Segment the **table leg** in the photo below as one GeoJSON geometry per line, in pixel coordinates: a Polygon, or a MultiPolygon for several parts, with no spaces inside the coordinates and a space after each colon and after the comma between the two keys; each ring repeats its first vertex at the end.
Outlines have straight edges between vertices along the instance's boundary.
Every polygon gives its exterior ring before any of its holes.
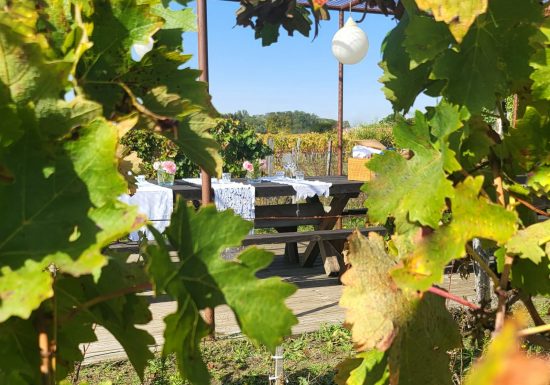
{"type": "MultiPolygon", "coordinates": [[[[285,243],[285,259],[290,262],[292,263],[296,263],[300,260],[299,259],[298,247],[296,242],[291,242],[289,243],[285,243]]],[[[276,231],[281,233],[288,232],[296,232],[297,230],[297,226],[292,226],[290,227],[281,227],[275,228],[276,231]]]]}
{"type": "MultiPolygon", "coordinates": [[[[319,230],[324,230],[333,229],[338,219],[334,217],[341,214],[345,208],[350,198],[356,196],[356,194],[347,194],[345,195],[337,195],[333,197],[330,203],[331,210],[327,214],[328,218],[322,220],[319,226],[319,230]]],[[[305,267],[311,267],[315,261],[320,252],[318,242],[312,240],[301,257],[300,255],[300,264],[305,267]]]]}

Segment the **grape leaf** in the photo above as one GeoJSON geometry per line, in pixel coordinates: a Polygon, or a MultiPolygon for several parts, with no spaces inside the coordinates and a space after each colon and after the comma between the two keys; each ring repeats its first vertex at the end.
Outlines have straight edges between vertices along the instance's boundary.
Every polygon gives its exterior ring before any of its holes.
{"type": "Polygon", "coordinates": [[[513,92],[522,91],[521,87],[528,85],[531,71],[529,64],[529,58],[534,50],[530,43],[531,37],[537,32],[533,25],[536,21],[535,14],[540,18],[540,5],[535,1],[525,1],[520,11],[513,0],[502,0],[489,3],[489,11],[477,19],[464,38],[458,49],[448,49],[435,60],[432,74],[434,79],[446,79],[447,83],[441,93],[450,101],[456,104],[466,106],[472,114],[481,112],[483,107],[493,110],[497,99],[497,95],[507,95],[513,92]],[[518,55],[510,55],[510,52],[518,52],[518,55]],[[500,36],[496,41],[493,36],[500,36]]]}
{"type": "Polygon", "coordinates": [[[110,257],[108,264],[102,270],[100,277],[96,283],[90,275],[84,276],[79,279],[68,276],[63,277],[56,282],[56,288],[59,317],[61,323],[59,338],[59,359],[65,374],[75,359],[81,359],[82,355],[74,350],[78,344],[94,340],[93,336],[94,324],[101,325],[111,333],[123,347],[129,359],[141,379],[148,360],[154,357],[148,347],[155,344],[154,338],[146,331],[134,326],[147,324],[152,318],[147,297],[138,295],[127,290],[134,287],[148,283],[143,273],[143,267],[136,263],[126,263],[126,256],[110,257]],[[119,295],[111,296],[119,291],[119,295]]]}
{"type": "Polygon", "coordinates": [[[523,117],[517,121],[516,126],[512,128],[504,136],[502,142],[499,146],[495,146],[495,150],[501,158],[506,158],[513,159],[515,168],[511,170],[516,174],[530,171],[537,166],[541,159],[547,157],[550,150],[550,121],[547,115],[540,113],[535,107],[527,106],[523,117]]]}
{"type": "Polygon", "coordinates": [[[453,40],[453,38],[445,24],[441,22],[437,22],[431,17],[417,15],[413,12],[409,12],[410,21],[405,29],[405,33],[406,37],[403,44],[412,61],[411,63],[412,69],[421,64],[435,59],[438,55],[449,47],[453,40]]]}
{"type": "Polygon", "coordinates": [[[517,334],[520,322],[516,320],[508,320],[502,329],[491,342],[481,359],[475,363],[465,380],[465,385],[507,385],[511,384],[534,385],[547,385],[550,381],[550,359],[543,357],[538,357],[534,354],[529,355],[525,352],[521,350],[517,334]]]}
{"type": "Polygon", "coordinates": [[[184,32],[196,32],[196,18],[191,7],[180,10],[175,10],[165,6],[160,3],[152,6],[150,11],[155,15],[164,18],[164,24],[162,25],[162,29],[177,29],[179,33],[184,32]]]}
{"type": "Polygon", "coordinates": [[[17,309],[13,309],[4,300],[0,308],[4,319],[14,310],[21,316],[27,315],[45,299],[52,295],[51,284],[43,270],[52,262],[61,271],[76,275],[91,273],[98,275],[101,268],[107,261],[100,251],[103,247],[137,227],[137,209],[129,207],[117,201],[119,195],[127,189],[124,181],[118,173],[114,155],[118,136],[114,127],[102,120],[95,120],[91,124],[81,127],[75,137],[56,145],[50,150],[39,139],[40,135],[30,126],[25,136],[7,151],[4,158],[0,153],[0,162],[5,163],[14,173],[16,182],[0,187],[0,208],[5,214],[6,220],[0,224],[1,239],[0,246],[0,256],[4,265],[0,279],[2,291],[12,290],[11,298],[24,297],[17,309]],[[9,278],[23,274],[36,280],[42,279],[42,285],[35,285],[31,294],[26,286],[13,286],[17,283],[9,278]],[[22,267],[26,258],[38,262],[31,271],[28,266],[22,267]],[[20,210],[9,210],[10,205],[16,205],[20,210]]]}
{"type": "Polygon", "coordinates": [[[416,99],[417,95],[423,91],[426,87],[431,69],[430,63],[420,64],[411,70],[409,63],[411,62],[408,53],[403,45],[406,38],[405,32],[409,22],[409,16],[405,14],[396,28],[389,32],[382,44],[382,61],[378,64],[383,70],[385,74],[378,80],[384,84],[383,91],[387,99],[391,101],[395,111],[408,111],[416,99]]]}
{"type": "Polygon", "coordinates": [[[375,350],[359,353],[353,358],[349,358],[337,365],[338,371],[334,379],[337,385],[389,385],[389,373],[387,367],[387,357],[385,353],[375,350]]]}
{"type": "MultiPolygon", "coordinates": [[[[533,263],[531,260],[520,258],[515,258],[512,266],[511,277],[511,282],[514,288],[519,288],[531,295],[535,295],[550,296],[550,258],[547,256],[541,258],[541,262],[537,264],[533,263]]],[[[499,258],[503,261],[503,255],[499,258]]]]}
{"type": "Polygon", "coordinates": [[[71,67],[71,61],[55,60],[48,60],[42,51],[38,37],[20,35],[4,24],[0,23],[0,44],[3,48],[2,52],[3,58],[0,64],[0,82],[8,88],[11,101],[17,104],[24,104],[45,97],[57,97],[58,94],[68,82],[68,77],[71,67]]]}
{"type": "Polygon", "coordinates": [[[0,324],[0,383],[12,385],[22,385],[37,384],[41,382],[41,378],[39,370],[40,362],[40,355],[37,342],[38,337],[31,321],[12,318],[0,324]]]}
{"type": "Polygon", "coordinates": [[[364,357],[369,359],[363,362],[356,359],[349,360],[341,366],[338,381],[343,384],[362,384],[364,380],[384,383],[388,380],[380,370],[386,366],[386,357],[381,351],[388,349],[389,375],[391,383],[408,384],[424,383],[432,385],[451,384],[449,373],[449,358],[445,352],[460,345],[460,336],[457,325],[445,308],[445,301],[428,293],[420,300],[415,292],[404,292],[397,288],[389,273],[396,265],[396,260],[386,253],[383,238],[375,234],[370,234],[368,239],[356,232],[349,240],[349,250],[348,259],[351,266],[342,277],[344,287],[340,305],[346,309],[346,325],[351,325],[353,341],[357,350],[370,349],[374,347],[379,350],[367,352],[364,357]],[[432,362],[428,367],[422,364],[428,355],[432,362]],[[375,363],[379,367],[376,375],[372,373],[375,363]]]}
{"type": "Polygon", "coordinates": [[[166,232],[169,242],[177,249],[178,261],[172,262],[162,238],[153,228],[158,245],[149,245],[146,250],[149,260],[147,269],[153,280],[157,295],[165,291],[179,302],[177,311],[164,319],[166,324],[164,354],[176,352],[178,366],[182,375],[194,384],[207,384],[209,376],[199,349],[200,339],[208,334],[208,329],[198,312],[203,309],[227,303],[234,312],[241,329],[253,342],[266,344],[271,350],[282,341],[282,337],[290,333],[291,327],[297,320],[284,304],[284,300],[296,290],[292,285],[281,282],[279,278],[257,279],[254,274],[271,263],[272,254],[261,249],[249,248],[242,253],[236,261],[226,261],[220,258],[221,250],[231,246],[238,246],[252,225],[229,211],[217,213],[215,206],[204,207],[197,212],[191,207],[186,207],[183,201],[178,200],[170,225],[166,232]],[[216,229],[215,238],[211,229],[216,229]]]}
{"type": "Polygon", "coordinates": [[[9,266],[3,266],[0,272],[0,323],[5,321],[12,316],[16,316],[27,319],[33,310],[39,307],[42,302],[53,295],[52,284],[53,280],[48,271],[46,270],[48,263],[38,263],[29,259],[25,265],[13,271],[9,266]]]}
{"type": "Polygon", "coordinates": [[[437,21],[442,21],[449,25],[449,28],[456,41],[460,43],[470,27],[474,22],[478,15],[483,14],[487,9],[488,0],[465,0],[461,1],[449,0],[415,0],[419,8],[427,12],[431,12],[437,21]]]}
{"type": "Polygon", "coordinates": [[[537,168],[528,176],[527,185],[536,192],[539,197],[547,196],[550,192],[550,166],[542,166],[537,168]]]}
{"type": "Polygon", "coordinates": [[[506,244],[506,249],[508,253],[517,254],[522,258],[528,259],[537,264],[541,263],[542,257],[546,255],[545,251],[542,248],[546,243],[550,241],[550,222],[549,220],[532,225],[524,229],[519,230],[506,244]]]}
{"type": "MultiPolygon", "coordinates": [[[[426,119],[421,113],[417,111],[414,125],[410,126],[403,122],[398,123],[394,130],[395,138],[398,146],[411,149],[414,153],[413,159],[406,160],[396,152],[389,151],[368,161],[367,167],[377,174],[376,178],[366,183],[363,189],[367,195],[366,204],[371,219],[383,224],[388,216],[394,216],[397,224],[408,221],[417,221],[421,224],[436,228],[441,217],[442,210],[445,206],[445,199],[451,197],[453,193],[452,184],[446,177],[444,170],[445,164],[450,162],[435,148],[430,139],[430,132],[426,119]]],[[[458,120],[458,115],[442,116],[445,124],[456,127],[458,120]]]]}
{"type": "Polygon", "coordinates": [[[388,357],[391,383],[398,383],[402,385],[452,385],[450,366],[450,359],[447,351],[461,346],[461,337],[458,326],[445,307],[445,299],[427,292],[422,299],[415,306],[414,313],[410,315],[407,322],[401,326],[399,333],[390,349],[388,357]],[[425,357],[430,357],[430,365],[425,364],[425,357]]]}
{"type": "Polygon", "coordinates": [[[495,240],[499,245],[506,242],[515,234],[517,214],[492,203],[488,199],[479,196],[483,180],[482,175],[474,178],[469,177],[455,187],[454,196],[451,200],[452,208],[452,219],[450,223],[439,227],[436,231],[420,240],[417,247],[411,255],[404,256],[403,265],[392,271],[392,276],[400,287],[418,290],[427,290],[431,285],[443,281],[443,267],[452,260],[462,258],[465,254],[465,243],[474,238],[482,238],[495,240]]]}
{"type": "Polygon", "coordinates": [[[345,325],[352,330],[352,338],[356,350],[361,351],[376,348],[381,351],[387,350],[395,337],[398,329],[404,322],[410,312],[411,303],[416,298],[404,294],[392,281],[389,272],[396,264],[396,260],[386,253],[383,238],[373,232],[367,238],[356,232],[349,239],[349,250],[348,259],[351,266],[342,276],[341,280],[344,287],[340,302],[340,306],[346,309],[345,325]]]}
{"type": "Polygon", "coordinates": [[[530,77],[533,81],[532,92],[533,97],[537,99],[550,100],[550,69],[547,64],[550,62],[550,21],[546,18],[540,28],[540,32],[537,36],[536,42],[537,49],[534,53],[531,58],[530,64],[534,69],[530,77]]]}

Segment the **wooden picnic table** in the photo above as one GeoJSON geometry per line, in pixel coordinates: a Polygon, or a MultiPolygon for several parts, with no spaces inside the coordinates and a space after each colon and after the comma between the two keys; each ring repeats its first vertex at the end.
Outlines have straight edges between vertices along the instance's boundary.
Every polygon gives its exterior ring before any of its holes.
{"type": "MultiPolygon", "coordinates": [[[[349,199],[357,197],[364,182],[348,180],[346,176],[321,176],[317,177],[306,177],[307,180],[316,180],[331,183],[329,194],[331,198],[327,212],[319,197],[308,198],[306,202],[289,204],[257,205],[255,209],[255,216],[254,224],[255,228],[272,228],[281,233],[295,233],[299,225],[313,225],[316,231],[325,231],[334,229],[339,216],[343,213],[349,199]]],[[[296,242],[287,242],[285,246],[285,255],[290,262],[299,262],[303,266],[311,266],[320,252],[318,242],[311,241],[302,256],[299,255],[296,242]]],[[[261,198],[294,196],[296,192],[291,185],[263,181],[254,185],[256,198],[261,198]]],[[[201,201],[201,190],[199,186],[176,180],[174,185],[170,187],[173,191],[175,196],[180,196],[186,200],[201,201]]],[[[331,243],[336,250],[340,251],[344,243],[340,240],[336,240],[331,243]]],[[[238,182],[247,183],[245,179],[233,179],[238,182]]]]}

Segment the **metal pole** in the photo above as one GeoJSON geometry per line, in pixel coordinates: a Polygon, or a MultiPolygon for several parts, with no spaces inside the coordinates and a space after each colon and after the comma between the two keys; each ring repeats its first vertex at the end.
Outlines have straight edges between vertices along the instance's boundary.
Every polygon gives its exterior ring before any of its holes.
{"type": "MultiPolygon", "coordinates": [[[[337,147],[338,153],[338,175],[343,175],[343,150],[342,146],[343,126],[343,64],[338,62],[338,114],[337,131],[338,143],[337,147]]],[[[344,13],[341,9],[339,12],[339,28],[342,28],[344,24],[344,13]]]]}
{"type": "MultiPolygon", "coordinates": [[[[208,54],[207,19],[207,5],[206,0],[197,0],[198,39],[198,58],[199,68],[202,72],[199,79],[207,83],[209,79],[208,70],[208,54]]],[[[211,179],[205,170],[201,169],[202,202],[202,206],[211,203],[211,179]]],[[[213,308],[206,308],[203,315],[206,324],[210,327],[211,336],[214,336],[215,330],[215,317],[213,308]]]]}

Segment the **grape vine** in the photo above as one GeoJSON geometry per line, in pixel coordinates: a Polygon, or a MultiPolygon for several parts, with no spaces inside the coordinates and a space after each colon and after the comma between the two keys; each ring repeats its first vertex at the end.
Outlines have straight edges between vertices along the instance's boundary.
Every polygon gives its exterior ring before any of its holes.
{"type": "Polygon", "coordinates": [[[165,354],[175,352],[182,375],[194,384],[208,384],[209,376],[199,350],[199,339],[210,332],[198,313],[204,308],[227,303],[233,310],[243,332],[258,343],[274,348],[297,320],[283,303],[295,288],[277,279],[258,280],[254,273],[271,261],[270,253],[253,248],[247,250],[234,262],[218,259],[221,250],[238,244],[249,231],[250,223],[228,213],[217,213],[213,206],[195,212],[179,201],[166,236],[178,250],[176,260],[170,258],[163,238],[144,252],[145,261],[127,262],[127,256],[108,251],[107,245],[143,225],[146,219],[117,199],[135,182],[127,175],[132,159],[121,157],[120,138],[130,129],[150,129],[175,141],[189,159],[215,176],[222,170],[216,143],[208,132],[217,123],[206,85],[198,80],[199,71],[183,67],[191,56],[181,53],[181,33],[196,28],[192,9],[173,10],[160,0],[95,0],[1,1],[0,22],[0,107],[2,118],[0,133],[0,323],[0,384],[51,384],[64,380],[82,355],[79,345],[96,340],[95,325],[103,326],[119,341],[140,377],[152,354],[148,347],[156,343],[150,333],[136,327],[152,320],[147,298],[136,293],[153,288],[157,295],[166,294],[179,304],[175,313],[166,317],[165,354]],[[250,316],[252,311],[268,315],[269,327],[250,316]],[[133,49],[153,45],[141,58],[132,59],[133,49]]]}

